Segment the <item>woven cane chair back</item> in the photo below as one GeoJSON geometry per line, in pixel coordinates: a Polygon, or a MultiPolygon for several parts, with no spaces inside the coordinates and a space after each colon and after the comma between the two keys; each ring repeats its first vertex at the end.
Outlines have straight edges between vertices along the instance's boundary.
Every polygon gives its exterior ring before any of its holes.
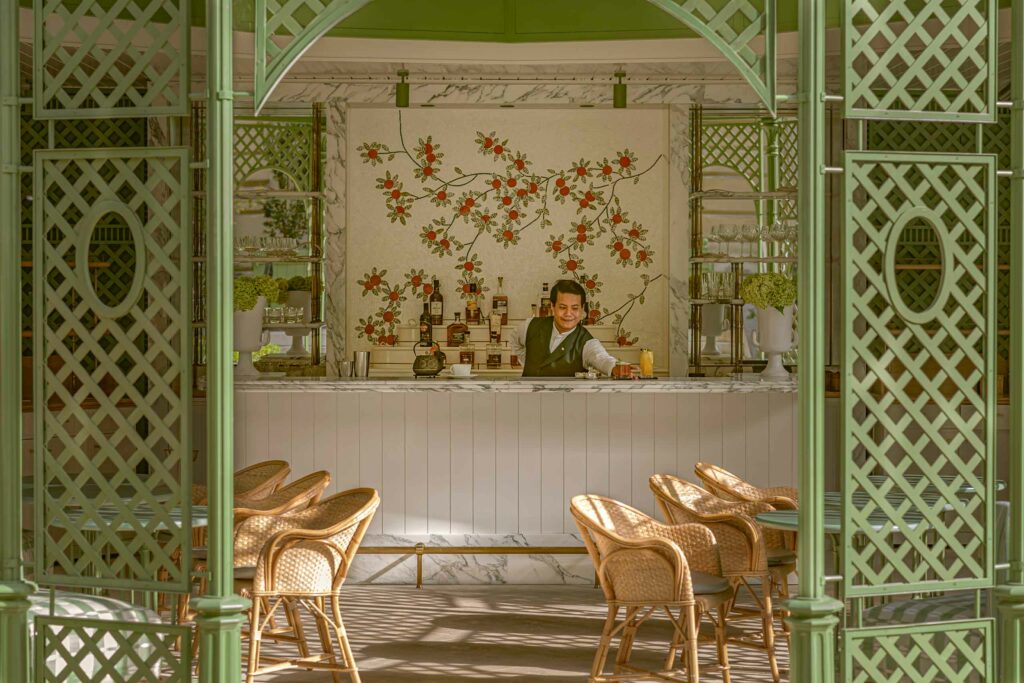
{"type": "Polygon", "coordinates": [[[674,602],[692,605],[694,599],[690,568],[697,569],[713,575],[721,575],[721,567],[713,534],[705,527],[693,524],[675,525],[661,524],[641,511],[615,500],[595,495],[578,495],[572,499],[570,507],[595,566],[602,587],[609,601],[644,603],[674,602]]]}
{"type": "MultiPolygon", "coordinates": [[[[670,475],[653,475],[649,480],[649,484],[660,507],[670,524],[697,523],[707,525],[713,532],[718,543],[724,574],[729,575],[761,574],[767,571],[766,532],[752,519],[756,514],[773,510],[772,506],[759,502],[736,502],[724,500],[694,484],[670,475]]],[[[775,532],[778,537],[771,539],[781,545],[782,535],[775,532]]]]}
{"type": "Polygon", "coordinates": [[[305,476],[282,487],[262,498],[252,499],[236,496],[235,500],[234,517],[236,527],[250,517],[257,515],[279,515],[306,508],[318,501],[330,482],[330,473],[322,470],[305,476]]]}
{"type": "Polygon", "coordinates": [[[709,463],[696,463],[694,471],[708,490],[724,500],[739,502],[766,502],[775,509],[798,509],[798,498],[797,489],[790,487],[757,487],[725,469],[709,463]]]}
{"type": "Polygon", "coordinates": [[[235,540],[236,566],[256,566],[253,584],[253,595],[292,595],[315,596],[330,595],[338,590],[346,577],[358,546],[381,500],[375,489],[359,488],[346,491],[327,498],[304,510],[273,516],[262,515],[251,517],[239,525],[235,540]]]}
{"type": "MultiPolygon", "coordinates": [[[[234,496],[253,500],[267,496],[277,488],[290,474],[290,464],[281,460],[268,460],[251,465],[236,471],[233,477],[234,496]]],[[[195,484],[192,488],[192,502],[196,505],[208,505],[208,492],[206,487],[200,484],[195,484]]]]}

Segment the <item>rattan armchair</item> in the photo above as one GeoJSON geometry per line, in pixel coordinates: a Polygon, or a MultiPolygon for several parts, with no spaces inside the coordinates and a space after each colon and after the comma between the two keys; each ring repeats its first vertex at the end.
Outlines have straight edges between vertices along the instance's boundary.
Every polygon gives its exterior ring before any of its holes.
{"type": "MultiPolygon", "coordinates": [[[[235,532],[247,518],[259,515],[281,515],[306,508],[318,501],[330,482],[330,474],[323,470],[305,476],[271,493],[265,497],[255,500],[236,497],[233,513],[235,532]]],[[[193,572],[200,576],[199,589],[200,596],[206,592],[206,574],[207,548],[203,545],[198,545],[192,548],[193,572]]],[[[178,606],[179,623],[188,620],[190,595],[186,593],[179,597],[178,606]]],[[[237,553],[234,566],[246,566],[238,564],[237,553]]],[[[193,646],[197,647],[199,639],[195,638],[193,646]]],[[[205,533],[200,541],[205,543],[205,533]]],[[[193,533],[194,541],[198,535],[193,533]]]]}
{"type": "MultiPolygon", "coordinates": [[[[262,498],[273,492],[288,476],[290,472],[290,464],[281,460],[267,460],[243,468],[235,472],[233,476],[234,495],[252,500],[262,498]]],[[[206,486],[195,483],[192,487],[192,504],[197,505],[208,505],[208,492],[206,486]]]]}
{"type": "Polygon", "coordinates": [[[726,614],[733,591],[728,581],[721,576],[721,564],[714,534],[705,526],[696,524],[668,525],[656,521],[641,511],[609,498],[593,495],[578,495],[571,500],[570,508],[595,567],[598,579],[607,599],[608,611],[589,679],[590,683],[625,680],[647,676],[678,681],[675,663],[677,652],[684,647],[683,656],[690,683],[699,683],[697,651],[699,622],[703,613],[710,615],[715,628],[718,656],[724,683],[730,682],[726,637],[726,614]],[[674,629],[663,671],[657,672],[643,671],[630,665],[631,648],[638,628],[656,611],[667,615],[674,629]],[[620,642],[613,673],[606,676],[604,669],[611,643],[617,635],[620,642]],[[619,620],[619,611],[625,609],[624,619],[619,620]]]}
{"type": "Polygon", "coordinates": [[[762,621],[762,637],[759,642],[744,638],[734,638],[729,641],[744,646],[752,646],[767,651],[773,682],[781,681],[775,650],[772,599],[773,589],[779,586],[784,596],[789,574],[795,570],[796,554],[781,547],[769,548],[765,541],[766,532],[752,519],[755,514],[773,510],[767,503],[725,501],[691,483],[670,475],[653,475],[649,480],[649,484],[669,524],[697,523],[706,525],[714,534],[719,547],[723,573],[734,587],[734,597],[730,604],[731,612],[738,612],[742,616],[755,616],[762,621]],[[756,610],[736,608],[736,599],[740,590],[745,588],[757,604],[756,610]],[[751,586],[750,579],[756,579],[760,585],[757,591],[751,586]]]}
{"type": "Polygon", "coordinates": [[[236,566],[252,566],[250,571],[236,570],[236,588],[252,599],[249,622],[250,649],[246,682],[252,683],[256,675],[288,668],[331,670],[337,682],[339,673],[347,673],[354,683],[359,683],[360,679],[343,623],[339,605],[340,591],[362,538],[381,499],[373,488],[357,488],[334,495],[302,511],[276,516],[253,516],[239,525],[236,535],[236,566]],[[300,656],[293,658],[270,658],[261,654],[261,642],[265,635],[277,640],[294,641],[300,656]],[[298,613],[299,607],[306,609],[315,620],[323,652],[311,656],[298,613]],[[289,617],[291,634],[275,628],[272,616],[280,606],[289,617]],[[332,629],[340,647],[340,659],[335,655],[331,633],[332,629]]]}
{"type": "Polygon", "coordinates": [[[771,505],[773,509],[798,509],[798,494],[796,489],[791,487],[758,487],[719,466],[707,463],[697,463],[694,468],[696,476],[700,478],[706,489],[722,499],[739,502],[762,502],[771,505]]]}

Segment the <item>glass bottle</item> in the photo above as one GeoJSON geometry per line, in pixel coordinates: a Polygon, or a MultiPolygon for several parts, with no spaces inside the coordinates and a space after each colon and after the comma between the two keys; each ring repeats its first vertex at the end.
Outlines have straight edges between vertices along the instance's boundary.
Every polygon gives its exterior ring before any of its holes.
{"type": "Polygon", "coordinates": [[[546,281],[543,285],[539,305],[539,317],[546,317],[551,315],[551,305],[549,289],[549,285],[546,281]]]}
{"type": "Polygon", "coordinates": [[[443,296],[441,293],[438,278],[433,278],[433,290],[430,295],[429,300],[430,307],[429,311],[430,317],[430,321],[432,325],[442,325],[444,309],[443,296]]]}
{"type": "Polygon", "coordinates": [[[502,351],[502,347],[498,344],[493,343],[487,345],[486,360],[486,367],[489,369],[500,369],[501,365],[502,351]]]}
{"type": "Polygon", "coordinates": [[[508,297],[503,292],[503,276],[497,277],[498,285],[497,291],[492,300],[492,315],[497,312],[501,317],[501,325],[508,325],[508,297]]]}
{"type": "Polygon", "coordinates": [[[422,342],[432,343],[432,328],[430,308],[430,303],[424,302],[423,307],[423,311],[420,317],[419,324],[419,341],[422,342]]]}
{"type": "Polygon", "coordinates": [[[501,313],[493,309],[488,317],[489,333],[489,340],[494,343],[498,343],[501,341],[502,321],[501,323],[502,317],[501,313]]]}
{"type": "Polygon", "coordinates": [[[469,297],[466,304],[465,317],[467,324],[480,324],[480,314],[479,305],[477,299],[477,285],[474,283],[469,283],[469,297]]]}
{"type": "Polygon", "coordinates": [[[452,348],[461,346],[469,340],[469,331],[468,326],[461,322],[460,317],[460,312],[454,313],[455,321],[447,327],[447,345],[452,348]]]}

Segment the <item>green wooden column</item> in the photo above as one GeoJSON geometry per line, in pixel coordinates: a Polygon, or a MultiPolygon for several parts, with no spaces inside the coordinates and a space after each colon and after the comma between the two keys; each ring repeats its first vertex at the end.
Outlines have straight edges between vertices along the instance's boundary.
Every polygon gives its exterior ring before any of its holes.
{"type": "Polygon", "coordinates": [[[1011,221],[1010,240],[1011,260],[1010,283],[1010,442],[1009,446],[1011,511],[1009,523],[1010,533],[1010,569],[1008,581],[996,588],[1000,625],[999,660],[1001,681],[1024,681],[1024,569],[1024,408],[1024,293],[1024,173],[1024,0],[1014,0],[1012,7],[1011,62],[1012,105],[1011,122],[1011,221]]]}
{"type": "Polygon", "coordinates": [[[233,593],[233,369],[232,363],[233,229],[233,83],[231,2],[207,1],[207,94],[208,98],[207,141],[208,160],[207,181],[208,392],[207,398],[208,462],[207,478],[209,501],[208,558],[209,583],[207,592],[196,604],[200,641],[200,678],[211,683],[231,683],[240,681],[241,663],[241,628],[249,602],[233,593]]]}
{"type": "Polygon", "coordinates": [[[824,545],[824,379],[826,323],[824,302],[825,282],[825,143],[825,6],[820,0],[800,0],[799,35],[800,44],[799,59],[799,299],[800,370],[798,374],[799,420],[799,489],[800,493],[798,562],[799,574],[799,594],[787,602],[792,646],[790,680],[794,683],[808,683],[835,680],[834,631],[842,605],[825,594],[824,545]]]}
{"type": "Polygon", "coordinates": [[[21,383],[21,233],[19,185],[20,155],[18,0],[0,0],[0,23],[3,27],[0,37],[0,256],[0,401],[0,541],[0,683],[23,683],[28,680],[27,596],[32,592],[32,586],[24,581],[21,559],[21,508],[22,446],[21,383]]]}

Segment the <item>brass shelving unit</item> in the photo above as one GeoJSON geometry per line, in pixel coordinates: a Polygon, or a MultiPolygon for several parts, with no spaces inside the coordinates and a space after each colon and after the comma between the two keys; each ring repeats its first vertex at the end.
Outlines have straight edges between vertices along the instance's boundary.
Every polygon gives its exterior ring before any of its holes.
{"type": "Polygon", "coordinates": [[[774,250],[760,239],[756,242],[758,255],[736,256],[729,253],[708,253],[705,246],[705,219],[707,213],[733,217],[748,215],[758,222],[772,223],[776,218],[795,219],[796,203],[796,154],[795,117],[784,112],[773,118],[761,110],[706,110],[698,105],[690,110],[691,157],[689,198],[690,208],[690,331],[689,375],[700,376],[726,368],[738,373],[745,369],[763,365],[763,360],[744,358],[743,303],[738,294],[745,264],[755,264],[759,270],[794,266],[798,259],[793,255],[770,253],[774,250]],[[701,340],[705,305],[725,304],[730,327],[731,342],[728,356],[722,359],[703,357],[701,340]],[[705,295],[701,275],[713,264],[727,264],[732,275],[732,292],[730,297],[714,298],[705,295]],[[707,202],[748,200],[754,203],[754,212],[708,211],[707,202]],[[705,187],[708,179],[723,175],[744,179],[750,190],[731,190],[705,187]],[[706,169],[713,166],[726,169],[728,173],[705,174],[706,169]]]}

